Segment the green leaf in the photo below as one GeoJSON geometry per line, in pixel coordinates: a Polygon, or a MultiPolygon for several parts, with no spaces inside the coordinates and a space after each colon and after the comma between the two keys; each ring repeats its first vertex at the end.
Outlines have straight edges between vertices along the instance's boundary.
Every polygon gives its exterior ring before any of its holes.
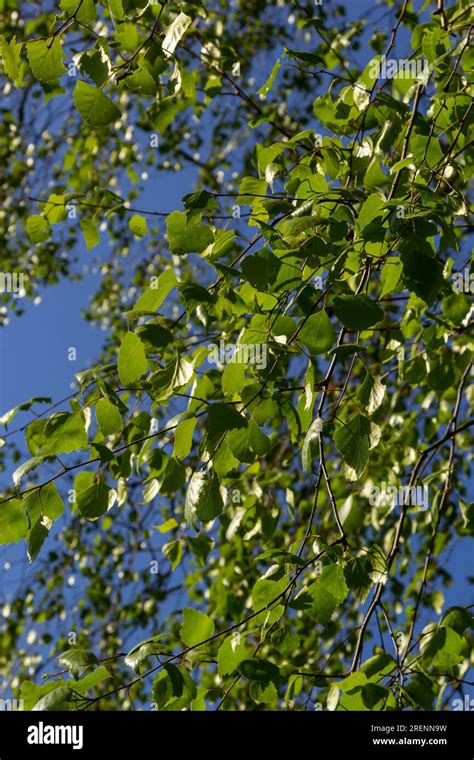
{"type": "Polygon", "coordinates": [[[424,665],[427,667],[443,668],[448,669],[458,664],[464,659],[466,648],[466,644],[462,637],[454,630],[450,626],[443,625],[431,635],[426,636],[420,640],[420,648],[424,665]]]}
{"type": "MultiPolygon", "coordinates": [[[[396,662],[388,655],[384,653],[376,655],[365,662],[360,669],[336,684],[338,690],[343,692],[338,704],[338,709],[347,710],[363,710],[370,709],[369,704],[375,702],[370,697],[370,693],[365,692],[365,701],[364,698],[364,690],[368,684],[376,684],[386,675],[392,672],[396,667],[396,662]]],[[[394,700],[393,704],[389,705],[386,709],[393,709],[397,706],[394,700]]]]}
{"type": "Polygon", "coordinates": [[[284,611],[283,600],[282,595],[288,585],[288,579],[274,580],[270,578],[262,578],[257,581],[252,590],[252,608],[254,612],[262,609],[261,613],[256,619],[257,624],[261,624],[272,625],[280,618],[284,611]]]}
{"type": "Polygon", "coordinates": [[[260,179],[248,176],[242,179],[239,186],[239,194],[235,201],[237,204],[250,205],[250,206],[261,205],[267,192],[267,183],[265,179],[260,179]]]}
{"type": "Polygon", "coordinates": [[[329,319],[325,310],[322,310],[316,314],[311,315],[307,320],[299,334],[299,338],[311,354],[315,355],[327,352],[328,350],[332,348],[336,341],[336,335],[335,330],[329,319]]]}
{"type": "Polygon", "coordinates": [[[72,709],[70,703],[78,698],[68,686],[61,686],[48,694],[43,697],[36,703],[32,709],[35,711],[66,711],[72,709]]]}
{"type": "Polygon", "coordinates": [[[367,565],[370,578],[375,583],[385,583],[387,579],[387,561],[383,550],[379,545],[375,544],[370,547],[370,548],[366,554],[368,565],[367,565]]]}
{"type": "Polygon", "coordinates": [[[32,681],[26,680],[21,683],[20,697],[23,701],[24,710],[31,711],[41,698],[58,688],[65,685],[66,681],[63,680],[47,681],[39,685],[34,684],[32,681]]]}
{"type": "Polygon", "coordinates": [[[188,456],[192,447],[192,440],[197,421],[195,417],[183,420],[177,426],[174,435],[174,456],[178,458],[184,458],[188,456]]]}
{"type": "Polygon", "coordinates": [[[264,99],[268,93],[271,89],[275,80],[277,75],[280,68],[280,63],[279,59],[277,59],[268,78],[262,87],[257,91],[264,99]]]}
{"type": "Polygon", "coordinates": [[[42,456],[54,455],[62,453],[69,453],[77,450],[86,447],[88,443],[87,433],[85,429],[83,416],[79,411],[72,414],[64,412],[52,415],[46,422],[42,438],[42,444],[39,449],[38,453],[42,456]]]}
{"type": "Polygon", "coordinates": [[[134,305],[133,311],[140,312],[140,311],[149,312],[153,312],[157,311],[166,298],[170,291],[176,286],[177,282],[175,274],[172,269],[167,269],[157,278],[153,278],[152,282],[134,305]]]}
{"type": "Polygon", "coordinates": [[[247,428],[247,419],[236,410],[233,406],[222,403],[215,403],[208,406],[207,419],[208,434],[213,440],[217,439],[225,433],[234,429],[247,428]]]}
{"type": "Polygon", "coordinates": [[[66,11],[69,16],[75,14],[78,21],[84,24],[89,24],[95,20],[96,16],[96,8],[94,0],[85,0],[81,3],[77,0],[60,0],[59,4],[62,10],[66,11]]]}
{"type": "Polygon", "coordinates": [[[101,89],[85,82],[79,81],[76,86],[73,96],[74,102],[80,115],[85,122],[91,126],[96,127],[103,127],[119,119],[121,115],[120,109],[103,93],[101,89]]]}
{"type": "Polygon", "coordinates": [[[124,663],[129,667],[136,672],[138,672],[140,664],[149,657],[160,651],[160,643],[165,637],[164,633],[148,638],[133,647],[125,658],[124,663]]]}
{"type": "Polygon", "coordinates": [[[319,434],[322,430],[322,420],[318,417],[316,417],[311,424],[305,436],[303,443],[301,457],[303,470],[306,472],[312,472],[312,459],[311,446],[312,442],[318,440],[319,434]]]}
{"type": "Polygon", "coordinates": [[[100,235],[97,224],[93,219],[84,218],[80,220],[80,226],[82,230],[87,249],[88,251],[93,249],[95,247],[100,243],[100,235]]]}
{"type": "Polygon", "coordinates": [[[363,294],[359,295],[345,295],[334,298],[334,309],[337,317],[347,327],[357,330],[364,330],[374,325],[383,320],[384,316],[383,310],[366,295],[363,294]]]}
{"type": "Polygon", "coordinates": [[[125,14],[123,6],[123,0],[108,0],[108,2],[111,14],[114,20],[125,20],[125,14]]]}
{"type": "Polygon", "coordinates": [[[28,529],[28,523],[23,503],[18,499],[13,499],[3,504],[0,504],[0,544],[6,544],[15,543],[27,537],[28,529]]]}
{"type": "Polygon", "coordinates": [[[252,681],[256,681],[262,683],[267,683],[271,681],[278,681],[280,674],[279,668],[275,664],[257,657],[254,657],[243,661],[239,664],[238,669],[241,675],[252,681]]]}
{"type": "Polygon", "coordinates": [[[170,458],[166,466],[162,476],[159,481],[159,493],[166,495],[173,495],[184,486],[186,479],[186,469],[184,465],[175,458],[170,458]]]}
{"type": "Polygon", "coordinates": [[[266,147],[257,144],[257,155],[259,175],[260,177],[265,176],[265,172],[268,166],[274,162],[283,152],[285,148],[285,143],[280,142],[266,147]]]}
{"type": "Polygon", "coordinates": [[[90,520],[95,520],[108,511],[113,493],[110,488],[103,483],[99,482],[78,493],[76,497],[76,502],[81,515],[90,520]]]}
{"type": "Polygon", "coordinates": [[[64,508],[63,501],[58,492],[54,482],[50,482],[25,496],[24,502],[31,525],[45,517],[52,522],[64,513],[64,508]]]}
{"type": "Polygon", "coordinates": [[[299,636],[290,629],[287,625],[283,627],[279,628],[272,634],[271,639],[272,645],[275,646],[279,653],[284,656],[291,656],[300,645],[301,643],[299,636]]]}
{"type": "Polygon", "coordinates": [[[173,541],[169,542],[162,547],[162,551],[164,555],[169,561],[171,565],[171,569],[174,571],[180,564],[183,556],[183,545],[182,541],[178,540],[173,541]]]}
{"type": "Polygon", "coordinates": [[[222,442],[219,446],[213,458],[213,466],[218,477],[223,477],[229,473],[230,471],[239,466],[239,462],[233,455],[230,450],[226,438],[222,442]]]}
{"type": "Polygon", "coordinates": [[[161,353],[174,340],[172,333],[159,325],[149,323],[142,326],[138,327],[136,333],[143,342],[148,354],[161,353]]]}
{"type": "Polygon", "coordinates": [[[116,406],[107,399],[103,398],[96,403],[96,417],[99,428],[104,436],[111,435],[120,432],[123,426],[123,422],[122,417],[116,406]]]}
{"type": "Polygon", "coordinates": [[[461,635],[472,625],[472,616],[466,608],[459,606],[452,606],[444,612],[440,621],[442,625],[449,627],[461,635]]]}
{"type": "Polygon", "coordinates": [[[28,460],[18,467],[13,473],[12,478],[15,485],[17,488],[19,486],[24,476],[35,470],[39,466],[44,462],[46,458],[41,456],[39,457],[34,457],[28,460]]]}
{"type": "Polygon", "coordinates": [[[457,327],[461,326],[463,321],[469,312],[471,307],[471,303],[469,298],[467,295],[459,293],[453,293],[443,299],[441,305],[442,311],[447,320],[457,327]]]}
{"type": "Polygon", "coordinates": [[[8,426],[18,412],[23,411],[28,411],[34,404],[39,403],[51,403],[52,399],[49,397],[32,397],[29,401],[19,404],[12,408],[7,412],[0,417],[0,425],[8,426]]]}
{"type": "Polygon", "coordinates": [[[383,214],[383,207],[385,203],[384,197],[378,193],[372,193],[367,199],[361,207],[358,218],[358,225],[362,231],[377,219],[379,219],[383,214]]]}
{"type": "Polygon", "coordinates": [[[101,666],[83,678],[79,680],[71,682],[72,687],[68,686],[66,681],[57,681],[40,687],[36,687],[28,682],[29,687],[26,692],[29,705],[34,700],[35,696],[42,694],[43,696],[29,708],[35,711],[59,711],[70,710],[74,708],[74,703],[81,704],[78,694],[81,695],[87,694],[91,689],[110,677],[110,673],[105,668],[101,666]]]}
{"type": "Polygon", "coordinates": [[[164,673],[156,678],[153,687],[153,695],[160,709],[173,712],[182,710],[190,707],[197,694],[197,689],[190,675],[184,667],[178,667],[171,663],[164,665],[164,673]],[[161,676],[165,682],[165,690],[163,693],[163,684],[159,684],[161,676]],[[173,699],[169,697],[176,697],[173,699]]]}
{"type": "Polygon", "coordinates": [[[387,687],[378,684],[368,683],[362,687],[361,694],[362,700],[366,708],[373,711],[376,710],[393,709],[396,704],[393,694],[387,687]]]}
{"type": "Polygon", "coordinates": [[[81,694],[85,694],[98,685],[112,676],[105,667],[101,666],[96,668],[85,676],[73,683],[73,689],[81,694]]]}
{"type": "Polygon", "coordinates": [[[49,530],[40,518],[33,526],[30,531],[28,538],[28,547],[27,552],[30,563],[37,557],[45,541],[49,534],[49,530]]]}
{"type": "Polygon", "coordinates": [[[27,218],[26,223],[26,227],[27,233],[32,243],[37,244],[49,240],[51,236],[51,229],[46,217],[39,215],[32,215],[27,218]]]}
{"type": "Polygon", "coordinates": [[[322,570],[320,575],[319,582],[324,589],[335,598],[338,604],[341,604],[349,593],[344,576],[344,572],[341,565],[335,564],[330,565],[325,565],[322,570]]]}
{"type": "Polygon", "coordinates": [[[200,253],[212,243],[214,238],[211,229],[207,226],[200,223],[197,215],[188,220],[187,213],[176,211],[167,216],[166,228],[170,250],[175,254],[182,255],[195,252],[200,253]]]}
{"type": "Polygon", "coordinates": [[[172,393],[175,388],[183,388],[187,386],[191,380],[194,372],[192,361],[187,356],[180,356],[177,352],[173,359],[164,367],[156,371],[153,376],[153,389],[156,400],[165,399],[172,393]]]}
{"type": "Polygon", "coordinates": [[[435,258],[418,249],[415,240],[411,246],[408,242],[402,251],[401,258],[403,266],[403,279],[405,286],[425,301],[429,305],[433,304],[444,282],[442,266],[435,258]]]}
{"type": "Polygon", "coordinates": [[[146,97],[152,97],[156,95],[158,89],[158,85],[149,69],[143,61],[137,68],[132,75],[127,77],[126,82],[127,88],[146,97]]]}
{"type": "Polygon", "coordinates": [[[246,257],[242,264],[242,272],[245,278],[249,281],[251,285],[259,290],[264,291],[275,282],[276,278],[281,266],[279,259],[270,251],[266,250],[246,257]]]}
{"type": "Polygon", "coordinates": [[[109,60],[102,50],[88,50],[79,58],[79,70],[87,75],[98,87],[102,87],[105,83],[109,75],[109,60]]]}
{"type": "Polygon", "coordinates": [[[184,608],[183,613],[183,622],[180,628],[180,638],[186,646],[195,646],[208,639],[214,634],[214,623],[207,615],[200,611],[189,608],[184,608]]]}
{"type": "Polygon", "coordinates": [[[263,456],[267,453],[271,446],[271,441],[267,435],[263,433],[251,418],[246,427],[242,429],[230,431],[228,435],[228,443],[231,453],[236,457],[239,462],[246,463],[253,463],[257,457],[263,456]]]}
{"type": "Polygon", "coordinates": [[[436,697],[437,689],[436,682],[429,677],[421,673],[415,673],[410,682],[406,687],[406,691],[414,701],[418,705],[424,710],[430,711],[433,710],[433,704],[436,697]]]}
{"type": "Polygon", "coordinates": [[[82,673],[98,662],[97,657],[92,652],[79,648],[74,648],[68,650],[58,657],[59,664],[65,667],[73,676],[77,680],[82,673]]]}
{"type": "Polygon", "coordinates": [[[383,266],[381,276],[381,280],[382,288],[380,298],[383,298],[396,290],[400,281],[402,274],[402,264],[399,257],[390,257],[383,266]]]}
{"type": "Polygon", "coordinates": [[[197,471],[193,475],[189,483],[186,495],[185,508],[185,515],[187,520],[192,523],[197,516],[201,522],[208,522],[214,519],[221,514],[224,505],[223,492],[217,478],[213,477],[207,477],[202,471],[197,471]]]}
{"type": "Polygon", "coordinates": [[[386,392],[386,386],[377,379],[375,379],[368,373],[358,391],[357,396],[359,402],[366,410],[369,414],[373,414],[379,407],[382,403],[386,392]]]}
{"type": "Polygon", "coordinates": [[[362,475],[369,461],[369,447],[370,425],[369,420],[363,415],[357,414],[346,423],[340,425],[335,432],[334,439],[337,448],[347,466],[345,470],[346,477],[350,480],[356,480],[362,475]]]}
{"type": "Polygon", "coordinates": [[[50,224],[56,224],[64,221],[67,217],[67,211],[65,207],[65,196],[52,193],[49,197],[47,202],[43,206],[43,213],[45,217],[50,224]]]}
{"type": "Polygon", "coordinates": [[[370,564],[367,557],[353,557],[348,560],[344,570],[345,578],[348,588],[352,590],[357,598],[363,603],[367,597],[373,582],[369,574],[370,564]]]}
{"type": "Polygon", "coordinates": [[[178,286],[186,305],[186,310],[188,314],[192,313],[201,303],[214,303],[216,299],[214,295],[210,293],[208,289],[200,285],[193,283],[185,283],[178,286]]]}
{"type": "Polygon", "coordinates": [[[130,230],[135,237],[141,238],[145,236],[148,232],[147,221],[142,215],[134,214],[129,220],[128,225],[130,230]]]}
{"type": "MultiPolygon", "coordinates": [[[[40,685],[36,685],[32,682],[27,680],[21,684],[21,697],[24,701],[24,710],[60,709],[70,709],[67,704],[74,695],[70,688],[67,681],[59,680],[46,682],[40,685]],[[50,700],[45,699],[47,696],[60,691],[56,696],[51,696],[50,700]],[[66,706],[61,707],[62,703],[66,706]]],[[[111,677],[107,670],[101,666],[85,677],[79,680],[71,683],[75,692],[83,694],[106,679],[111,677]]]]}
{"type": "Polygon", "coordinates": [[[20,75],[21,55],[22,45],[16,43],[16,39],[15,35],[8,43],[4,36],[0,34],[0,48],[2,56],[3,65],[5,73],[11,80],[16,81],[20,75]]]}
{"type": "Polygon", "coordinates": [[[217,655],[218,673],[221,677],[228,675],[234,672],[242,661],[249,658],[250,653],[245,643],[244,637],[239,634],[235,634],[227,637],[220,647],[217,655]]]}
{"type": "Polygon", "coordinates": [[[147,370],[148,366],[146,357],[144,347],[139,337],[133,333],[129,332],[124,335],[122,340],[119,352],[118,365],[118,372],[120,381],[123,387],[131,387],[147,370]]]}
{"type": "Polygon", "coordinates": [[[165,37],[162,44],[163,51],[166,57],[170,57],[174,52],[178,44],[192,21],[192,19],[184,13],[180,12],[178,16],[173,21],[166,31],[165,37]]]}
{"type": "Polygon", "coordinates": [[[48,84],[57,80],[67,71],[63,63],[64,54],[59,36],[55,36],[52,40],[37,40],[26,45],[28,60],[34,76],[40,81],[48,84]]]}
{"type": "Polygon", "coordinates": [[[221,382],[224,395],[233,395],[240,392],[244,386],[245,378],[245,366],[243,362],[232,361],[227,363],[222,374],[221,382]]]}
{"type": "Polygon", "coordinates": [[[153,527],[159,531],[161,533],[165,533],[175,529],[177,526],[178,528],[178,523],[174,518],[170,518],[163,523],[164,524],[158,525],[154,525],[153,527]]]}
{"type": "Polygon", "coordinates": [[[337,607],[345,600],[349,591],[345,579],[342,567],[338,564],[334,564],[324,566],[316,581],[309,589],[312,600],[312,606],[307,611],[310,616],[319,623],[324,625],[328,623],[337,607]]]}
{"type": "MultiPolygon", "coordinates": [[[[134,52],[137,48],[139,44],[139,31],[136,24],[131,22],[127,22],[116,26],[116,30],[114,36],[116,41],[122,50],[130,52],[134,52]]],[[[124,0],[126,10],[129,11],[130,0],[124,0]]]]}

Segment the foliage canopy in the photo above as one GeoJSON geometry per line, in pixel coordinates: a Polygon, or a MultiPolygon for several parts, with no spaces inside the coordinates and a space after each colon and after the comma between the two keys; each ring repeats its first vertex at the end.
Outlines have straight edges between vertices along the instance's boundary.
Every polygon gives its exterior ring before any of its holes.
{"type": "MultiPolygon", "coordinates": [[[[472,653],[468,599],[448,608],[442,591],[454,581],[445,564],[447,553],[474,530],[474,511],[467,498],[472,400],[471,279],[466,239],[472,227],[467,194],[472,172],[472,8],[468,2],[426,2],[419,11],[407,0],[350,19],[343,4],[251,0],[163,3],[146,0],[61,0],[38,5],[0,0],[2,62],[2,265],[4,273],[23,275],[24,297],[35,299],[39,288],[76,276],[94,261],[102,276],[85,315],[107,332],[96,366],[76,374],[76,388],[66,403],[36,397],[3,415],[2,469],[6,473],[0,507],[0,543],[22,545],[31,564],[5,613],[0,631],[2,672],[28,709],[129,709],[132,702],[153,709],[308,709],[353,710],[449,709],[454,693],[462,693],[472,653]],[[182,168],[184,197],[177,208],[156,208],[156,196],[182,168]],[[15,438],[14,416],[32,409],[35,416],[15,438]],[[41,681],[46,662],[58,656],[61,675],[41,681]]],[[[2,320],[22,311],[22,299],[3,283],[2,320]]]]}

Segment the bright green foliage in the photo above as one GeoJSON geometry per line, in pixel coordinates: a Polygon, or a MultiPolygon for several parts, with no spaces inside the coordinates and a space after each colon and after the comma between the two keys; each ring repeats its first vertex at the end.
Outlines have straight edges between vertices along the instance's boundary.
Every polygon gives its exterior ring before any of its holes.
{"type": "Polygon", "coordinates": [[[104,483],[96,483],[87,488],[79,492],[77,496],[77,505],[81,514],[88,519],[96,519],[105,513],[109,507],[110,501],[110,490],[104,483]]]}
{"type": "Polygon", "coordinates": [[[145,351],[142,343],[138,336],[133,333],[127,333],[123,338],[120,348],[118,359],[118,372],[120,380],[125,387],[130,384],[132,384],[140,378],[147,370],[147,361],[145,351]]]}
{"type": "Polygon", "coordinates": [[[100,235],[96,224],[93,219],[83,218],[85,219],[81,219],[80,224],[84,237],[86,247],[88,251],[92,249],[98,245],[100,241],[100,235]]]}
{"type": "Polygon", "coordinates": [[[151,3],[146,0],[58,0],[48,8],[6,0],[1,9],[2,165],[2,326],[23,310],[12,276],[24,273],[23,298],[53,298],[52,284],[98,272],[84,318],[105,331],[95,364],[75,373],[67,401],[37,397],[4,411],[0,419],[0,545],[22,557],[22,583],[4,606],[0,635],[2,693],[13,685],[28,709],[126,709],[151,705],[158,710],[447,710],[463,689],[472,660],[471,609],[454,551],[464,551],[474,528],[474,510],[467,491],[472,479],[472,298],[474,283],[468,246],[474,127],[471,30],[473,13],[468,0],[389,3],[376,25],[353,4],[282,3],[277,0],[151,3]],[[40,681],[45,663],[55,656],[65,674],[40,681]],[[448,587],[459,596],[451,607],[444,598],[448,587]]]}
{"type": "Polygon", "coordinates": [[[199,252],[203,251],[213,240],[213,236],[211,230],[204,225],[199,223],[198,218],[187,219],[186,214],[179,212],[174,212],[167,218],[167,230],[169,245],[172,253],[181,254],[186,254],[194,251],[199,252]]]}
{"type": "Polygon", "coordinates": [[[194,610],[186,607],[183,612],[183,623],[180,629],[180,637],[185,645],[192,647],[211,637],[214,631],[214,623],[210,618],[198,610],[194,610]]]}
{"type": "Polygon", "coordinates": [[[123,425],[121,416],[116,406],[107,399],[100,399],[96,405],[96,412],[97,422],[100,429],[104,436],[117,433],[121,430],[123,425]]]}
{"type": "Polygon", "coordinates": [[[218,665],[218,671],[220,676],[228,675],[235,671],[241,662],[249,657],[250,652],[247,648],[243,639],[242,640],[238,634],[233,636],[231,635],[226,638],[219,649],[217,657],[218,665]]]}
{"type": "Polygon", "coordinates": [[[104,127],[121,117],[121,113],[119,109],[107,96],[105,96],[101,89],[88,84],[84,82],[78,82],[74,94],[74,99],[78,112],[87,124],[97,127],[104,127]]]}
{"type": "Polygon", "coordinates": [[[141,216],[136,214],[130,218],[129,223],[129,229],[135,236],[139,238],[144,237],[147,233],[147,223],[145,218],[141,216]]]}
{"type": "Polygon", "coordinates": [[[39,243],[44,242],[49,239],[51,232],[48,221],[45,217],[38,215],[33,215],[27,218],[26,229],[29,237],[32,243],[39,243]]]}
{"type": "Polygon", "coordinates": [[[40,40],[29,43],[27,47],[28,60],[32,71],[35,77],[42,82],[49,83],[57,80],[66,70],[62,60],[64,55],[60,39],[56,36],[52,41],[40,40]]]}
{"type": "Polygon", "coordinates": [[[28,528],[27,519],[22,501],[17,499],[14,499],[0,506],[0,540],[2,544],[6,544],[19,541],[27,536],[28,528]]]}

